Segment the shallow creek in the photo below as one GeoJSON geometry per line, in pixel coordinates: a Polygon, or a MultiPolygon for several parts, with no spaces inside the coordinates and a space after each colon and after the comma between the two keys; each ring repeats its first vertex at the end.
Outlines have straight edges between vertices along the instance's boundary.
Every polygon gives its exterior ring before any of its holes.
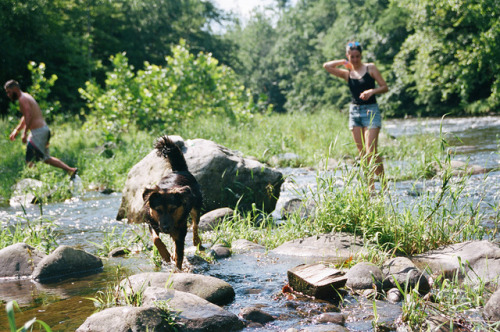
{"type": "MultiPolygon", "coordinates": [[[[244,329],[248,331],[282,331],[291,327],[302,328],[314,324],[311,318],[323,312],[335,310],[335,304],[303,298],[290,299],[281,293],[282,287],[287,284],[287,270],[302,263],[311,263],[302,258],[280,257],[262,252],[254,252],[246,254],[238,254],[210,265],[209,270],[202,273],[226,280],[234,287],[236,294],[235,300],[224,308],[236,314],[244,307],[256,306],[278,318],[275,322],[269,323],[265,329],[244,329]]],[[[18,326],[34,317],[46,322],[56,331],[73,331],[82,324],[84,320],[94,312],[93,302],[85,298],[95,296],[98,290],[104,291],[108,285],[117,283],[116,276],[117,266],[132,274],[154,270],[147,257],[138,255],[127,258],[105,259],[103,273],[80,278],[74,278],[58,283],[41,285],[27,280],[7,281],[0,282],[0,331],[8,330],[5,306],[6,301],[16,300],[23,311],[15,314],[18,326]]],[[[108,195],[91,192],[64,202],[42,206],[43,216],[58,225],[58,243],[70,245],[95,253],[96,249],[94,243],[101,243],[105,233],[114,229],[118,237],[129,225],[114,220],[122,198],[120,193],[108,195]]],[[[485,167],[497,169],[500,165],[499,151],[500,141],[500,117],[446,119],[442,124],[442,130],[449,134],[449,141],[457,153],[455,158],[485,167]]],[[[481,212],[485,215],[484,224],[491,226],[498,221],[498,210],[500,206],[500,171],[487,175],[475,175],[468,180],[464,204],[481,200],[481,212]]],[[[315,191],[317,172],[303,169],[282,169],[283,174],[289,178],[285,183],[274,216],[279,216],[278,212],[285,200],[315,191]]],[[[341,309],[347,317],[346,328],[352,331],[370,331],[373,317],[373,301],[347,295],[341,309]]],[[[385,122],[385,133],[396,137],[421,132],[439,133],[441,119],[425,120],[393,120],[385,122]]],[[[404,181],[396,183],[393,190],[401,206],[412,204],[419,199],[414,190],[427,191],[437,190],[440,182],[430,180],[417,183],[413,181],[404,181]]],[[[18,220],[18,216],[34,219],[40,216],[40,206],[29,206],[25,215],[21,208],[0,208],[0,226],[4,227],[18,220]]],[[[401,305],[377,301],[377,312],[380,317],[379,322],[393,322],[401,313],[401,305]]]]}

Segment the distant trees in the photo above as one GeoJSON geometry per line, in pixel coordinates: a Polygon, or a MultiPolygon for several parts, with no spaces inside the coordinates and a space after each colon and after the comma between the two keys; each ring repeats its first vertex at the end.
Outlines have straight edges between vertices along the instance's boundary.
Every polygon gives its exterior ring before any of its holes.
{"type": "Polygon", "coordinates": [[[346,41],[357,40],[364,46],[364,61],[375,61],[389,84],[390,92],[381,97],[386,114],[390,116],[419,115],[437,115],[449,112],[453,114],[499,112],[500,63],[495,60],[500,50],[500,2],[496,0],[443,0],[299,0],[295,6],[279,12],[279,18],[257,13],[245,28],[235,28],[228,36],[239,46],[238,59],[243,65],[234,65],[235,70],[244,78],[246,83],[256,94],[265,93],[275,109],[282,111],[311,111],[325,105],[340,107],[346,104],[349,95],[344,82],[328,76],[321,67],[322,63],[331,59],[344,57],[346,41]]]}
{"type": "MultiPolygon", "coordinates": [[[[219,18],[219,13],[210,2],[198,0],[140,0],[136,1],[120,0],[0,0],[0,42],[2,49],[0,56],[0,79],[2,83],[11,78],[19,80],[24,87],[30,84],[30,73],[26,66],[30,61],[45,63],[47,75],[57,74],[58,79],[53,87],[51,96],[61,101],[64,111],[77,113],[84,104],[78,93],[78,88],[92,77],[103,83],[105,72],[110,65],[108,58],[117,53],[126,52],[129,62],[137,68],[141,67],[144,61],[155,63],[164,62],[164,57],[171,54],[171,46],[177,44],[181,38],[185,39],[195,53],[199,51],[211,52],[221,61],[226,61],[230,53],[228,44],[210,32],[209,23],[219,18]]],[[[0,94],[0,112],[5,112],[7,100],[5,94],[0,94]]]]}
{"type": "MultiPolygon", "coordinates": [[[[231,67],[252,93],[255,101],[266,98],[269,106],[276,112],[295,111],[312,112],[321,107],[342,108],[348,102],[349,94],[345,83],[327,74],[321,66],[325,61],[344,57],[346,41],[357,40],[363,45],[365,62],[375,61],[389,85],[390,92],[380,97],[385,114],[389,116],[452,114],[498,112],[500,104],[500,63],[496,60],[500,51],[500,1],[494,0],[300,0],[292,7],[290,0],[276,0],[271,8],[255,12],[245,26],[235,24],[224,34],[211,32],[211,24],[226,16],[219,12],[210,1],[196,0],[0,0],[0,79],[2,83],[11,78],[19,80],[24,87],[31,84],[28,62],[45,63],[45,74],[58,76],[48,98],[61,103],[51,111],[76,114],[89,107],[76,91],[92,78],[92,84],[103,87],[109,71],[115,70],[109,57],[125,52],[128,65],[140,71],[146,62],[151,65],[161,65],[172,52],[172,47],[184,39],[192,54],[204,53],[231,67]]],[[[0,114],[5,114],[7,101],[5,94],[0,94],[0,114]]]]}

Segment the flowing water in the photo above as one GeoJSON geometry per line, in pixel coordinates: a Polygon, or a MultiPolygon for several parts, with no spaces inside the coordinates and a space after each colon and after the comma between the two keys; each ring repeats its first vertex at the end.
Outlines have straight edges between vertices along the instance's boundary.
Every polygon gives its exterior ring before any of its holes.
{"type": "MultiPolygon", "coordinates": [[[[310,263],[301,258],[276,256],[262,252],[254,252],[249,254],[237,254],[211,265],[205,273],[226,280],[234,287],[236,294],[235,300],[224,308],[236,314],[244,307],[256,306],[278,318],[263,329],[244,329],[248,331],[282,331],[291,327],[302,328],[315,323],[311,319],[318,314],[337,310],[334,303],[303,298],[292,299],[282,294],[281,289],[287,282],[287,270],[302,263],[310,263]]],[[[56,331],[74,331],[94,310],[93,302],[86,298],[96,296],[96,292],[106,290],[107,286],[117,283],[117,269],[124,270],[127,274],[154,271],[149,259],[138,254],[127,258],[105,259],[103,272],[81,278],[75,278],[52,284],[40,284],[27,280],[6,281],[0,282],[0,301],[16,300],[22,309],[16,316],[18,326],[34,317],[46,322],[56,331]]],[[[20,207],[0,208],[1,228],[19,221],[20,217],[32,221],[41,215],[58,225],[58,242],[96,253],[96,244],[103,243],[104,234],[113,231],[118,236],[131,226],[117,221],[115,217],[121,201],[121,194],[115,193],[109,195],[89,191],[66,202],[41,206],[28,206],[24,212],[20,207]]],[[[391,120],[384,123],[386,133],[395,137],[423,132],[438,133],[443,130],[456,154],[455,158],[489,168],[500,168],[499,148],[500,144],[500,117],[446,119],[441,123],[441,119],[417,120],[391,120]]],[[[491,227],[497,222],[500,199],[500,171],[470,177],[467,183],[464,204],[480,202],[481,212],[485,215],[484,224],[491,227]]],[[[279,218],[279,211],[285,200],[315,191],[317,171],[287,168],[282,170],[288,179],[283,186],[275,215],[279,218]]],[[[372,330],[373,302],[360,297],[346,296],[341,311],[348,316],[346,327],[354,332],[372,330]]],[[[439,181],[404,181],[396,183],[394,189],[401,205],[408,205],[419,199],[418,192],[438,190],[439,181]]],[[[376,301],[379,322],[393,322],[401,313],[401,305],[376,301]]],[[[3,304],[0,313],[0,331],[9,330],[3,304]]]]}

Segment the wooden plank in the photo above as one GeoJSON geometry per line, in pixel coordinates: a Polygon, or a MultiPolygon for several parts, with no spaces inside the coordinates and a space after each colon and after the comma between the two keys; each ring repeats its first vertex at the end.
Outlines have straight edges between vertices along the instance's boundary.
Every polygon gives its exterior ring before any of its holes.
{"type": "Polygon", "coordinates": [[[347,279],[342,271],[332,268],[327,267],[323,264],[302,264],[289,270],[287,274],[288,274],[289,285],[293,288],[294,291],[300,292],[306,295],[313,296],[320,299],[332,299],[338,296],[338,292],[336,290],[345,286],[347,279]]]}

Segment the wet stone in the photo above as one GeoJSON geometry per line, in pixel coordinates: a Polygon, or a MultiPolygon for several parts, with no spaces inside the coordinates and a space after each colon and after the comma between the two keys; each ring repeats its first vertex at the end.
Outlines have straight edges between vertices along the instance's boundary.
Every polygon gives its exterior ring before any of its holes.
{"type": "Polygon", "coordinates": [[[255,307],[249,307],[241,310],[239,316],[244,319],[251,322],[261,324],[265,324],[269,322],[273,321],[276,319],[271,315],[267,313],[266,313],[260,309],[255,307]]]}
{"type": "Polygon", "coordinates": [[[210,255],[216,259],[220,259],[227,258],[231,256],[231,249],[227,247],[220,245],[215,245],[211,248],[210,255]]]}
{"type": "Polygon", "coordinates": [[[352,267],[346,274],[347,281],[346,286],[356,290],[369,289],[375,288],[380,289],[382,285],[383,275],[381,269],[377,266],[371,263],[365,262],[361,262],[352,267]]]}
{"type": "Polygon", "coordinates": [[[345,317],[343,314],[339,313],[324,313],[314,318],[313,321],[316,323],[321,323],[319,324],[326,323],[332,323],[340,325],[344,325],[345,323],[345,317]]]}
{"type": "Polygon", "coordinates": [[[108,257],[116,257],[125,256],[129,254],[129,252],[131,251],[124,247],[119,247],[121,248],[116,248],[111,251],[108,255],[108,257]]]}
{"type": "Polygon", "coordinates": [[[401,301],[402,299],[402,295],[399,290],[400,289],[395,288],[391,288],[387,293],[387,300],[392,303],[396,303],[401,301]]]}

